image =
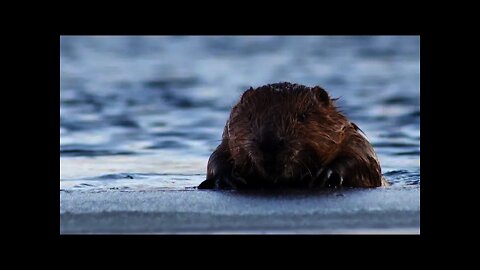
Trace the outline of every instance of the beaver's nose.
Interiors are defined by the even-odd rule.
[[[282,148],[284,144],[284,140],[272,132],[270,131],[264,133],[261,140],[259,141],[258,146],[261,151],[265,153],[275,154],[279,152]]]

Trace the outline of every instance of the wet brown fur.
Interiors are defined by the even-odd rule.
[[[348,120],[335,106],[335,99],[331,99],[326,91],[319,86],[311,87],[286,82],[267,85],[245,91],[240,100],[232,109],[230,117],[225,126],[221,143],[210,157],[207,167],[207,179],[197,188],[206,189],[278,188],[283,187],[306,188],[339,187],[376,187],[387,184],[381,174],[381,168],[373,148],[356,125]]]

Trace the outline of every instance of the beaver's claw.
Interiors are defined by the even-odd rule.
[[[343,179],[341,175],[334,171],[329,168],[323,167],[316,174],[315,178],[311,182],[309,186],[310,187],[316,187],[320,188],[329,187],[339,187],[343,184]]]

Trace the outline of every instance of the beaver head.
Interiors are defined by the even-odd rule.
[[[298,181],[304,178],[314,178],[323,165],[329,163],[340,149],[343,140],[347,133],[348,119],[337,110],[334,101],[325,90],[318,86],[310,88],[302,85],[287,83],[278,83],[247,90],[241,97],[240,101],[233,107],[223,137],[227,141],[233,164],[233,172],[238,175],[261,178],[269,182],[277,183],[292,181]]]

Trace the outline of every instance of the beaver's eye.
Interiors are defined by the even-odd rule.
[[[303,122],[305,121],[307,117],[305,113],[300,113],[302,114],[298,114],[297,117],[297,118],[299,122]]]

